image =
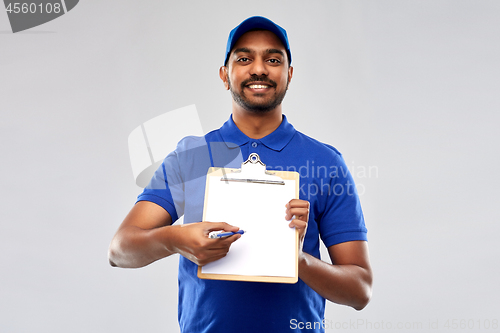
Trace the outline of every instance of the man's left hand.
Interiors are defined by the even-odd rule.
[[[309,214],[309,208],[310,204],[308,201],[297,199],[291,199],[286,205],[286,214],[285,219],[290,222],[289,227],[295,227],[299,232],[299,250],[302,251],[303,243],[304,238],[307,230],[307,226]]]

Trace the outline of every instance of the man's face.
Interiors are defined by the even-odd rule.
[[[225,75],[221,73],[221,77],[232,95],[235,102],[244,109],[256,113],[265,113],[275,109],[282,101],[286,93],[292,74],[293,68],[289,67],[285,48],[277,36],[273,33],[266,30],[260,31],[250,31],[241,36],[235,45],[229,58],[226,67]]]

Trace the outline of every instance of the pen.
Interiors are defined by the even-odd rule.
[[[243,230],[239,230],[236,232],[225,232],[221,230],[222,231],[214,231],[210,232],[208,237],[212,239],[218,238],[222,238],[230,236],[237,234],[243,234],[246,232]]]

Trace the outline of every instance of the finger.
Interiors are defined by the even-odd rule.
[[[297,199],[291,199],[286,205],[286,219],[289,220],[291,219],[293,215],[298,216],[306,216],[305,220],[307,220],[310,205],[308,201]]]
[[[309,211],[305,209],[301,208],[299,209],[294,209],[286,212],[285,217],[286,220],[289,221],[293,219],[298,219],[306,221],[308,221],[309,213]]]
[[[220,244],[215,240],[212,240],[212,244],[206,248],[203,249],[198,251],[195,255],[199,260],[203,260],[212,258],[217,257],[228,252],[230,247],[231,246],[227,245],[224,246]]]
[[[229,246],[225,246],[225,247],[211,249],[207,249],[204,253],[203,258],[198,259],[199,262],[204,262],[204,264],[220,259],[226,256],[229,251]]]
[[[233,242],[234,243],[237,240],[243,235],[240,234],[236,234],[234,235],[222,238],[214,239],[213,246],[212,245],[211,249],[218,249],[225,248],[229,249],[229,248]]]
[[[299,199],[292,199],[287,203],[287,207],[294,207],[305,208],[309,208],[309,204],[310,205],[308,201]]]
[[[219,231],[219,230],[235,232],[239,230],[239,227],[233,226],[227,223],[223,222],[207,222],[207,224],[208,228],[206,229],[208,232],[213,231]]]
[[[215,248],[206,250],[206,257],[209,258],[219,257],[222,255],[226,255],[229,251],[229,247],[225,246],[227,247]]]
[[[301,218],[302,219],[307,220],[308,214],[309,214],[309,210],[306,208],[292,208],[286,210],[286,219],[289,220],[294,216],[297,218]]]
[[[199,260],[197,264],[200,266],[203,266],[209,263],[220,259],[226,256],[227,254],[227,252],[223,253],[221,253],[202,260]]]
[[[298,219],[294,219],[289,223],[289,227],[294,227],[298,229],[306,229],[307,227],[307,222]]]

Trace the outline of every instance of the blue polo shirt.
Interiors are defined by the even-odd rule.
[[[347,241],[366,240],[366,229],[359,200],[353,179],[340,153],[334,148],[309,137],[296,130],[283,115],[282,123],[274,132],[260,139],[251,139],[238,129],[231,117],[220,129],[211,132],[202,137],[187,137],[180,141],[175,151],[169,154],[137,201],[151,201],[163,207],[175,220],[184,215],[184,224],[202,221],[206,174],[209,167],[222,167],[239,168],[251,153],[257,153],[268,170],[297,171],[300,175],[300,199],[310,201],[309,223],[302,250],[320,259],[319,245],[320,237],[326,247]],[[179,322],[182,332],[214,332],[218,333],[251,332],[289,332],[300,331],[299,327],[312,327],[308,332],[324,332],[323,318],[326,300],[306,285],[301,279],[295,284],[203,280],[197,277],[197,265],[181,256],[179,264]]]

